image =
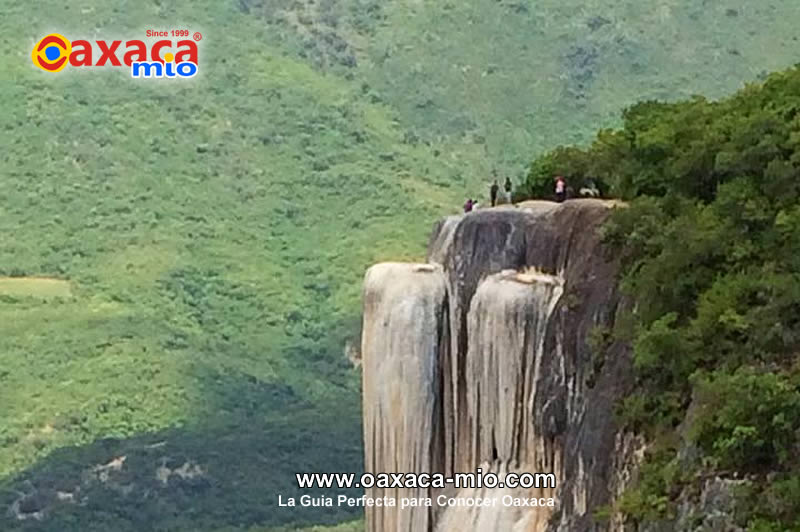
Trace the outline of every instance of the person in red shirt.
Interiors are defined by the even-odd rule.
[[[562,176],[557,176],[555,184],[555,194],[557,203],[563,202],[566,198],[566,182]]]

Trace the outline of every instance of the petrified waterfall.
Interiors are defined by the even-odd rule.
[[[372,318],[365,320],[362,341],[363,365],[363,396],[368,398],[363,409],[366,457],[366,470],[374,472],[430,472],[441,470],[441,459],[437,458],[441,433],[441,405],[437,390],[441,376],[438,361],[446,342],[447,323],[445,282],[440,267],[434,265],[386,263],[374,266],[367,272],[364,289],[364,312]],[[372,530],[393,531],[424,531],[430,528],[429,509],[366,508],[366,518]],[[425,492],[374,488],[372,495],[379,497],[420,497],[429,495]]]
[[[544,274],[527,274],[510,271],[489,276],[480,284],[472,301],[468,316],[469,345],[465,365],[465,395],[467,399],[466,425],[464,429],[469,439],[463,447],[464,461],[458,465],[465,467],[497,460],[522,466],[532,465],[535,453],[532,410],[536,387],[540,374],[547,323],[563,290],[562,279]]]
[[[443,490],[448,497],[553,497],[557,507],[511,507],[500,504],[489,507],[367,508],[367,529],[371,532],[426,532],[595,530],[590,508],[608,502],[618,490],[618,470],[625,457],[613,456],[621,438],[613,419],[613,403],[626,386],[630,359],[624,345],[610,343],[599,353],[589,340],[591,332],[612,327],[619,303],[615,261],[607,255],[597,230],[614,206],[602,201],[572,201],[563,204],[532,202],[446,218],[433,229],[426,264],[378,264],[369,270],[365,279],[362,347],[365,448],[367,472],[439,472],[449,475],[481,469],[503,475],[506,471],[555,474],[557,487]],[[367,489],[371,497],[437,497],[437,490]]]
[[[456,470],[469,471],[479,464],[485,469],[501,475],[509,471],[554,473],[558,458],[545,452],[534,428],[533,406],[537,384],[540,380],[546,331],[549,320],[563,291],[563,280],[558,277],[536,272],[516,272],[511,270],[489,276],[479,284],[467,317],[468,347],[464,370],[464,395],[466,399],[465,425],[458,428],[465,437],[454,453],[458,457]],[[522,530],[543,529],[550,515],[547,507],[532,511],[503,507],[502,496],[549,497],[554,494],[545,490],[495,489],[465,489],[458,493],[461,498],[479,497],[496,499],[495,505],[490,509],[457,507],[447,508],[437,529],[441,531],[480,530]]]

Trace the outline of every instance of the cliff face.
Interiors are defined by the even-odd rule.
[[[365,468],[367,472],[431,472],[441,470],[441,406],[439,361],[447,346],[447,294],[445,280],[440,267],[435,265],[386,263],[374,266],[367,271],[363,293],[365,318],[362,333],[364,424],[366,461]],[[366,518],[371,530],[394,531],[422,531],[431,529],[430,513],[426,508],[410,509],[367,507]],[[428,497],[427,490],[400,490],[374,488],[371,494],[376,497]]]
[[[616,282],[617,265],[603,247],[598,230],[615,205],[597,200],[575,200],[562,204],[531,202],[446,218],[435,226],[429,245],[428,265],[377,264],[366,275],[362,354],[364,362],[364,420],[367,471],[378,472],[473,472],[479,466],[485,470],[554,473],[558,482],[557,488],[475,490],[460,495],[555,497],[556,508],[462,508],[367,511],[368,531],[589,530],[596,526],[589,510],[608,501],[628,478],[627,468],[638,450],[636,440],[617,431],[613,416],[614,401],[629,387],[630,358],[625,346],[589,341],[612,327],[621,301]],[[395,493],[396,497],[437,495],[430,490],[423,494]],[[385,495],[379,490],[368,490],[368,496]]]

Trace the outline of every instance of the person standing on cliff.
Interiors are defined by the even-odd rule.
[[[512,190],[513,186],[511,181],[509,177],[506,177],[506,179],[504,185],[505,199],[506,203],[510,205],[512,202]]]
[[[499,185],[496,178],[495,178],[493,183],[490,188],[490,193],[491,205],[492,207],[496,206],[497,201],[497,197],[499,189]]]
[[[560,203],[566,199],[566,182],[562,176],[557,176],[555,186],[555,191],[556,201]]]

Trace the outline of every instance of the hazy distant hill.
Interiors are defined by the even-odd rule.
[[[430,224],[438,215],[458,209],[465,196],[482,194],[488,172],[495,166],[516,176],[535,154],[558,143],[585,140],[598,127],[615,123],[620,108],[641,98],[676,98],[698,91],[715,97],[797,60],[800,5],[788,0],[758,6],[748,2],[661,1],[658,5],[611,1],[471,2],[286,1],[156,2],[0,4],[0,278],[0,301],[0,530],[238,530],[296,522],[331,522],[350,517],[324,510],[285,514],[274,507],[278,493],[291,495],[295,470],[356,470],[361,467],[359,383],[343,354],[344,340],[357,331],[359,280],[367,263],[421,253]],[[41,72],[30,64],[30,48],[46,33],[57,30],[68,37],[127,38],[152,27],[202,30],[201,74],[190,83],[136,83],[122,72]],[[15,504],[25,516],[44,509],[45,520],[14,521],[4,511]],[[60,492],[85,503],[57,502]]]
[[[732,0],[709,2],[701,0],[656,0],[645,2],[608,0],[574,1],[476,0],[468,2],[443,2],[351,0],[242,0],[238,5],[271,21],[272,37],[291,44],[297,54],[323,70],[349,74],[374,99],[393,107],[409,137],[475,144],[465,151],[476,159],[483,170],[493,165],[514,172],[531,158],[531,153],[561,143],[584,142],[598,127],[618,123],[619,108],[643,99],[675,99],[700,93],[713,99],[738,89],[744,80],[753,80],[797,62],[800,44],[796,22],[800,17],[800,7],[795,1],[783,0],[766,4]]]

